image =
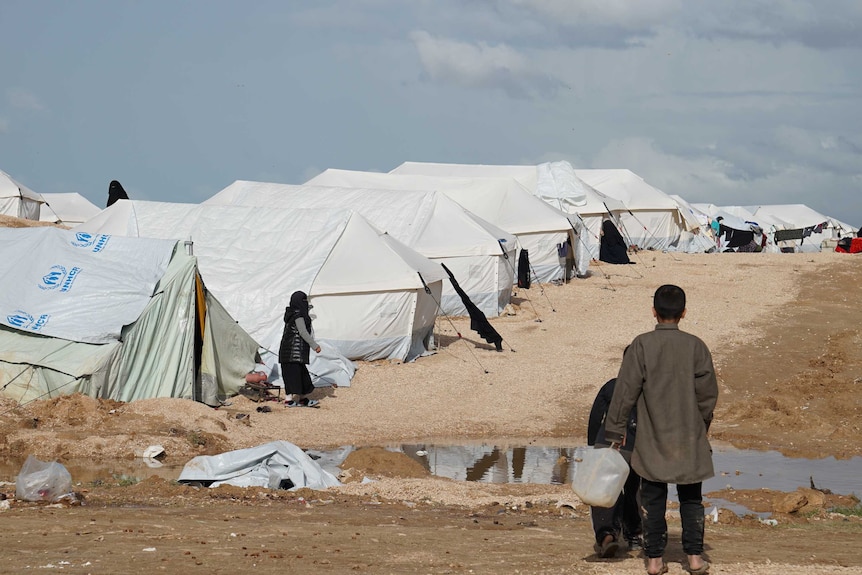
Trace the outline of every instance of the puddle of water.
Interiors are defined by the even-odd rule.
[[[575,466],[574,459],[577,450],[584,447],[534,446],[496,446],[492,444],[448,445],[405,444],[386,448],[404,453],[425,467],[432,475],[463,481],[502,483],[565,484],[571,482]],[[764,452],[719,448],[714,453],[716,476],[704,482],[703,493],[730,488],[737,490],[763,488],[782,491],[793,491],[799,487],[809,487],[812,479],[818,488],[845,495],[862,495],[862,456],[840,461],[830,457],[816,460],[788,458],[777,452]],[[125,460],[94,464],[86,461],[63,462],[76,484],[85,484],[122,477],[146,478],[155,475],[168,480],[177,480],[186,462],[168,458],[158,467],[150,467],[141,459]],[[354,448],[348,446],[333,450],[308,452],[325,469],[336,475],[340,472],[339,466]],[[0,481],[14,481],[22,463],[0,462]],[[723,507],[733,508],[729,503]]]

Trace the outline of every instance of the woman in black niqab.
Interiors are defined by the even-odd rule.
[[[319,402],[305,397],[312,392],[314,388],[307,366],[310,360],[310,350],[314,349],[318,353],[322,350],[312,336],[312,322],[309,314],[310,306],[308,302],[308,297],[303,291],[296,291],[291,296],[289,305],[285,310],[284,318],[285,326],[279,350],[279,358],[288,406],[315,407]]]
[[[607,219],[602,222],[602,230],[600,240],[600,249],[599,260],[611,264],[628,264],[632,263],[627,254],[627,245],[619,231],[610,219]]]

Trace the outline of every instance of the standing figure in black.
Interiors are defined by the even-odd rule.
[[[628,248],[626,243],[618,229],[610,219],[605,219],[602,223],[602,227],[600,241],[600,251],[599,260],[606,263],[613,264],[628,264],[632,263],[629,258],[627,252]]]
[[[310,307],[307,295],[301,291],[296,291],[291,295],[290,304],[285,311],[284,320],[285,326],[279,350],[279,362],[284,382],[286,397],[286,406],[291,407],[315,407],[319,404],[318,400],[314,400],[307,397],[314,389],[310,374],[307,368],[310,358],[310,350],[314,349],[317,354],[322,350],[312,337],[312,323],[309,313]]]

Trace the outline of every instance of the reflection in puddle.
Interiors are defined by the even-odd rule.
[[[399,450],[421,463],[434,475],[458,480],[497,483],[526,483],[559,484],[571,482],[576,451],[584,447],[502,447],[481,445],[467,446],[442,446],[402,445]],[[799,487],[808,487],[812,479],[818,487],[830,489],[833,493],[848,495],[862,491],[862,458],[858,457],[846,460],[837,460],[833,457],[816,460],[788,458],[777,452],[746,451],[730,449],[716,449],[714,453],[716,476],[705,482],[703,492],[709,492],[729,488],[736,490],[763,488],[784,491],[792,491]]]
[[[432,475],[460,481],[507,483],[570,484],[574,472],[576,452],[584,447],[563,447],[472,445],[442,445],[407,444],[387,449],[404,453],[425,467]],[[737,490],[762,488],[781,491],[793,491],[800,487],[808,487],[813,479],[817,487],[844,495],[862,495],[862,457],[839,461],[832,457],[816,460],[788,458],[777,452],[748,451],[723,448],[714,451],[716,476],[705,482],[703,492],[707,493],[728,488]],[[82,461],[63,462],[72,475],[74,483],[84,484],[125,477],[146,478],[154,475],[169,480],[177,480],[186,460],[174,461],[169,458],[159,467],[149,467],[141,459],[117,461],[101,464]],[[323,468],[337,475],[341,464],[353,448],[345,447],[334,450],[309,452]],[[14,481],[21,464],[0,463],[0,481]]]

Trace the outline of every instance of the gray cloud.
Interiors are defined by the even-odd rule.
[[[37,97],[32,93],[26,90],[19,88],[11,88],[7,90],[7,100],[10,106],[17,109],[36,111],[44,110],[44,107]]]
[[[483,42],[469,43],[433,36],[425,31],[414,31],[409,35],[417,50],[424,71],[432,81],[472,88],[494,88],[502,90],[511,97],[521,99],[538,96],[551,98],[562,85],[560,81],[539,71],[524,55],[508,46],[501,44],[492,46]]]

